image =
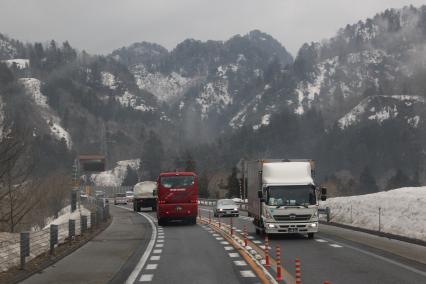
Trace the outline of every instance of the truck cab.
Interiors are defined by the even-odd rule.
[[[157,194],[157,217],[159,225],[163,225],[170,220],[186,220],[191,224],[195,224],[198,211],[198,183],[196,174],[192,172],[169,172],[167,173],[161,173],[158,178],[157,183],[158,187]]]

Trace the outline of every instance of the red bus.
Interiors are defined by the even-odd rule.
[[[158,178],[157,183],[157,217],[159,226],[170,220],[183,220],[187,221],[191,224],[195,225],[198,211],[198,183],[196,174],[192,172],[170,172],[166,173],[161,173]]]

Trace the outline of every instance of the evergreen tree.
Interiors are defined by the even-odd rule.
[[[239,182],[237,178],[237,168],[233,166],[231,175],[228,178],[228,182],[227,186],[228,190],[228,197],[232,198],[233,197],[240,197],[240,187]]]
[[[412,182],[408,176],[400,169],[398,169],[393,177],[391,177],[388,181],[386,188],[387,190],[399,188],[404,187],[411,186],[411,182]]]
[[[369,167],[367,165],[362,172],[361,172],[359,180],[360,184],[358,185],[360,186],[359,193],[362,194],[378,192],[378,187]]]
[[[123,178],[122,186],[134,186],[138,181],[138,175],[136,171],[128,165],[126,171],[126,175],[124,179]]]
[[[199,176],[198,183],[198,193],[199,197],[206,198],[210,197],[209,196],[208,188],[209,180],[206,172],[204,170],[203,173]]]
[[[151,180],[156,180],[156,179],[161,171],[162,167],[162,161],[164,157],[164,151],[162,143],[155,132],[151,130],[147,140],[144,144],[142,152],[142,158],[141,158],[143,165],[143,170],[147,178]]]

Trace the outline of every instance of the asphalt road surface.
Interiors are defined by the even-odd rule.
[[[251,268],[231,245],[207,226],[198,225],[190,225],[180,222],[173,222],[163,227],[158,227],[154,212],[146,211],[139,213],[133,212],[129,206],[116,207],[112,205],[110,211],[114,221],[107,229],[87,244],[50,267],[24,281],[25,284],[46,283],[261,283]]]
[[[375,283],[388,284],[393,283],[398,284],[407,283],[426,283],[426,247],[415,245],[340,228],[320,224],[320,231],[312,241],[301,235],[270,236],[271,255],[275,258],[274,249],[278,244],[281,249],[281,259],[283,266],[290,274],[295,275],[294,261],[298,256],[301,261],[302,284],[321,283],[327,279],[331,283],[360,284]],[[233,217],[233,223],[237,230],[242,230],[246,226],[251,240],[259,244],[263,243],[263,237],[256,235],[252,220],[242,211],[239,218]],[[200,206],[202,216],[207,217],[211,207]],[[220,222],[230,224],[230,217],[223,217]],[[218,220],[210,213],[212,219]]]

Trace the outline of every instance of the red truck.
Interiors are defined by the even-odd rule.
[[[166,173],[161,173],[158,178],[157,183],[157,217],[159,225],[163,225],[170,220],[185,220],[195,225],[198,211],[198,187],[196,174],[192,172],[168,172]]]

